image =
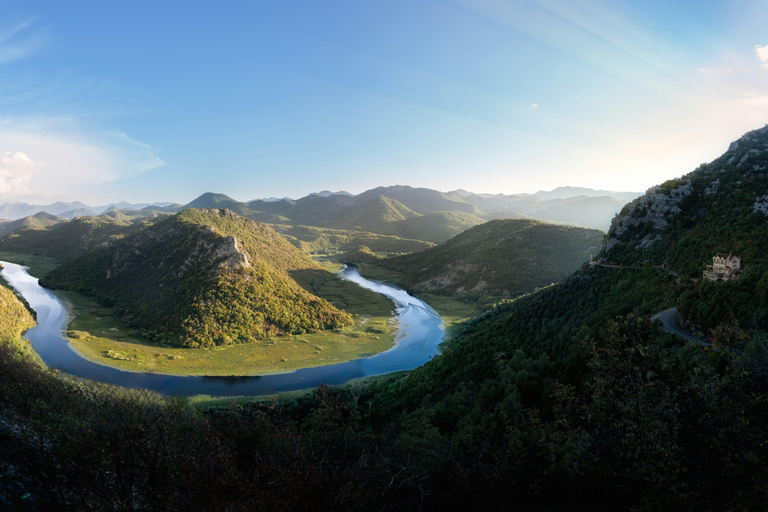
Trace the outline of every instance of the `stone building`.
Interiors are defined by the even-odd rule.
[[[703,276],[711,281],[735,279],[741,272],[741,259],[737,256],[731,254],[717,253],[713,258],[713,264],[706,267],[708,268],[704,271]]]

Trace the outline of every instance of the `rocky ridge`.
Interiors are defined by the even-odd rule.
[[[768,215],[768,126],[749,132],[731,144],[723,155],[710,163],[701,165],[695,170],[681,177],[651,188],[642,196],[629,203],[613,219],[607,235],[603,243],[603,257],[612,262],[621,253],[626,260],[628,253],[642,251],[660,253],[660,248],[676,243],[676,236],[688,229],[698,229],[700,236],[712,237],[712,250],[728,252],[736,247],[724,247],[727,243],[723,235],[715,236],[715,231],[723,229],[722,224],[726,219],[737,224],[729,229],[755,222],[752,217]]]

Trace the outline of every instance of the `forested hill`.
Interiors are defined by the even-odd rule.
[[[249,342],[283,332],[296,333],[351,324],[349,315],[303,289],[294,278],[306,273],[321,272],[320,268],[270,227],[239,216],[228,210],[201,210],[189,209],[159,221],[124,239],[104,243],[97,249],[65,263],[47,275],[41,282],[44,286],[71,290],[92,296],[122,313],[125,321],[146,331],[148,337],[167,343],[192,347]]]
[[[432,510],[442,507],[495,509],[513,501],[523,510],[557,509],[566,502],[576,510],[760,510],[768,500],[764,483],[768,478],[768,408],[768,339],[762,330],[768,304],[768,279],[765,275],[766,221],[761,210],[768,185],[768,127],[745,135],[722,157],[677,180],[661,185],[627,207],[616,219],[601,257],[625,265],[584,267],[560,283],[499,306],[469,323],[441,355],[397,381],[382,382],[371,389],[369,398],[381,422],[393,421],[403,433],[427,432],[419,446],[423,457],[420,468],[431,468]],[[681,309],[703,330],[703,337],[719,349],[707,350],[666,333],[648,320],[655,313],[679,304]],[[691,281],[660,265],[665,261],[699,277],[716,252],[732,252],[745,258],[744,274],[730,282]],[[738,359],[728,349],[734,345],[742,352]],[[441,455],[445,446],[451,446],[450,455]]]
[[[530,220],[517,219],[513,220],[494,220],[472,228],[435,247],[407,255],[379,259],[375,263],[401,273],[400,284],[416,292],[435,292],[452,294],[469,301],[478,301],[483,304],[513,298],[562,280],[599,252],[604,233],[596,230],[551,224]]]
[[[768,328],[768,200],[768,126],[750,132],[731,144],[727,152],[709,164],[703,164],[693,172],[650,189],[646,194],[627,205],[613,221],[605,242],[604,260],[626,264],[666,264],[687,277],[698,279],[716,253],[731,253],[742,258],[743,273],[738,279],[725,283],[700,282],[683,298],[680,310],[697,328],[709,328],[736,317],[744,327]]]
[[[612,221],[605,244],[605,256],[607,260],[621,262],[647,261],[657,263],[665,262],[692,277],[697,277],[716,252],[735,253],[752,263],[761,263],[768,258],[765,248],[768,212],[768,126],[748,133],[733,143],[723,155],[710,163],[699,166],[696,170],[652,188],[644,195],[627,204]]]

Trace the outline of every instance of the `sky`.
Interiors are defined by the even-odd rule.
[[[480,193],[529,193],[569,185],[621,191],[640,191],[686,173],[722,154],[733,140],[768,123],[768,3],[763,0],[567,0],[271,0],[216,2],[0,1],[0,202],[46,203],[78,200],[94,205],[120,201],[186,203],[205,192],[220,192],[242,201],[266,197],[299,197],[325,189],[358,193],[377,186],[406,185],[448,191],[460,188]]]

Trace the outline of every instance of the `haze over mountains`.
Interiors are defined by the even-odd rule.
[[[355,196],[347,192],[321,191],[296,200],[272,198],[241,202],[222,194],[206,193],[183,206],[171,203],[136,204],[122,203],[93,207],[80,202],[43,205],[30,205],[22,203],[11,203],[0,206],[0,219],[15,220],[43,212],[65,218],[99,214],[119,210],[151,210],[174,212],[186,208],[228,208],[251,219],[276,224],[304,225],[336,229],[355,229],[383,234],[441,242],[470,227],[494,218],[533,218],[555,222],[569,223],[607,231],[611,219],[627,201],[639,197],[640,193],[613,192],[571,187],[562,187],[549,192],[540,191],[535,194],[506,195],[474,194],[463,190],[445,193],[429,189],[404,186],[377,187]]]

